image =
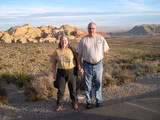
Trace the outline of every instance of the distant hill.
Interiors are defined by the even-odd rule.
[[[141,25],[138,25],[134,27],[130,30],[125,32],[112,32],[108,33],[109,35],[114,36],[126,36],[124,35],[130,36],[145,35],[149,35],[158,36],[156,35],[160,36],[160,24],[145,24]]]

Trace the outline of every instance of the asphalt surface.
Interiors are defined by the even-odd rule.
[[[160,120],[160,96],[149,96],[147,97],[143,97],[134,99],[124,100],[115,101],[109,102],[104,103],[104,104],[102,107],[98,108],[94,108],[87,110],[86,108],[84,111],[73,113],[67,114],[63,116],[59,116],[51,119],[58,120]]]

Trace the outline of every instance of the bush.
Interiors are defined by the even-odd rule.
[[[103,86],[106,87],[116,87],[117,85],[117,79],[113,78],[112,75],[111,75],[107,73],[105,73],[103,82]]]
[[[0,73],[0,76],[1,80],[2,80],[7,83],[9,84],[10,83],[15,83],[15,78],[13,74],[9,72],[2,72],[4,73]]]
[[[134,82],[135,78],[134,72],[133,74],[130,70],[124,69],[126,70],[121,70],[117,76],[118,76],[119,83],[120,85],[128,83],[130,83]]]
[[[135,78],[135,74],[132,70],[132,69],[131,65],[127,62],[127,64],[121,63],[122,64],[117,64],[117,61],[116,63],[108,65],[107,64],[105,71],[107,72],[104,75],[104,80],[103,85],[109,87],[113,87],[124,84],[134,82]]]
[[[106,86],[114,84],[119,85],[123,85],[121,84],[127,83],[134,82],[136,76],[142,76],[148,74],[153,74],[160,73],[160,66],[159,61],[160,55],[158,54],[152,55],[154,54],[145,54],[147,55],[143,55],[123,58],[120,58],[112,59],[104,62],[107,62],[107,65],[106,63],[104,68],[106,73],[107,72],[109,74],[104,77],[104,85]]]
[[[0,104],[7,104],[8,103],[7,94],[5,90],[5,89],[0,87]]]
[[[57,93],[57,91],[53,86],[53,81],[52,74],[48,76],[44,76],[46,75],[39,76],[25,85],[25,89],[24,90],[25,94],[27,97],[26,101],[27,100],[28,101],[32,101],[45,100],[51,97],[55,97]]]
[[[21,72],[17,72],[15,73],[16,83],[17,87],[22,88],[23,88],[25,84],[26,84],[32,80],[35,79],[32,75],[30,75],[25,72],[19,71]]]

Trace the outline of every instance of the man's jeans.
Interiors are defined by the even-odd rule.
[[[86,98],[86,102],[88,103],[92,103],[92,92],[93,86],[95,87],[95,91],[96,103],[101,103],[103,101],[102,96],[102,79],[103,67],[103,63],[102,61],[100,62],[99,63],[94,65],[92,64],[90,64],[86,62],[83,63],[84,73],[84,85]]]

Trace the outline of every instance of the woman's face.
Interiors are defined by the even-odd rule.
[[[61,43],[62,48],[66,48],[68,44],[68,39],[66,37],[62,37],[60,40],[60,45]]]

